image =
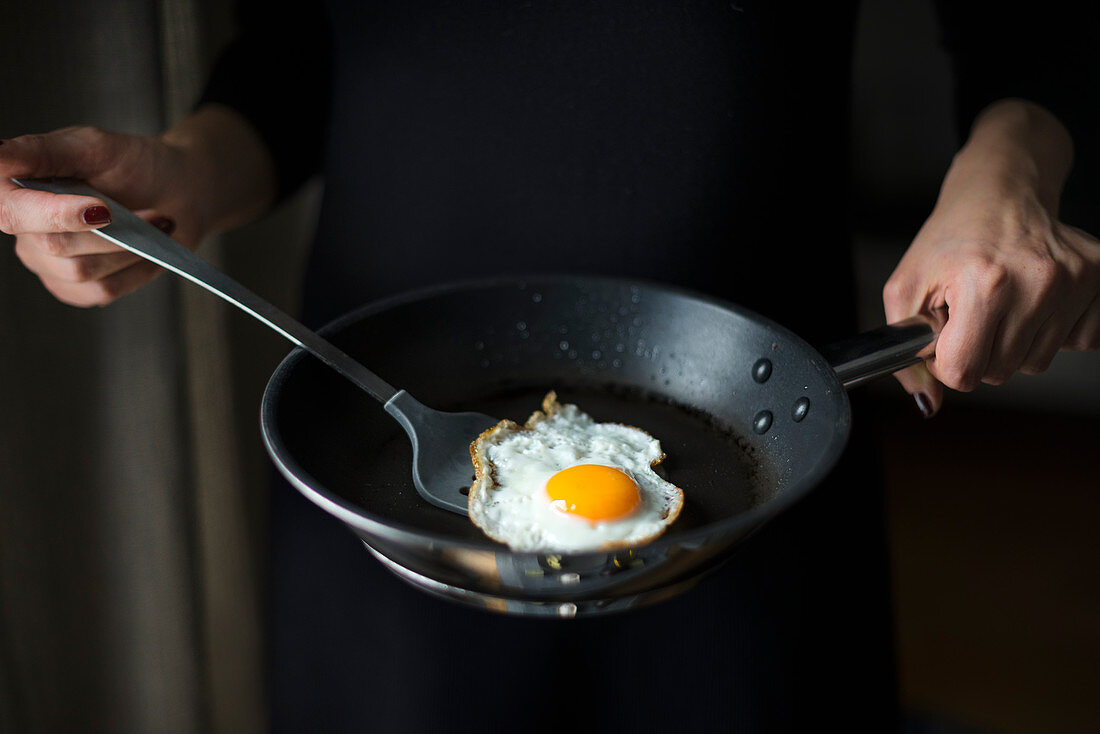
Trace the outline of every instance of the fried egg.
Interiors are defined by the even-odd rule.
[[[654,469],[665,457],[658,440],[638,428],[612,423],[598,423],[573,404],[561,404],[552,390],[544,399],[541,410],[532,414],[524,426],[505,420],[481,434],[470,447],[476,477],[468,496],[468,516],[485,534],[517,551],[566,552],[596,551],[643,544],[660,535],[678,516],[683,506],[683,491],[657,475]]]

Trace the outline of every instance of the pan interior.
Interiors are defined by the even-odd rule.
[[[550,388],[597,419],[638,426],[660,440],[667,455],[662,472],[686,493],[684,511],[665,536],[670,538],[737,516],[758,505],[771,503],[827,459],[841,413],[846,420],[847,404],[827,369],[805,361],[821,360],[792,334],[745,314],[663,288],[616,281],[571,279],[514,282],[448,290],[361,310],[325,329],[329,339],[393,384],[406,389],[424,403],[445,410],[474,410],[523,422]],[[298,353],[284,361],[269,385],[263,425],[282,461],[305,486],[376,521],[499,549],[465,518],[427,504],[415,493],[410,476],[411,452],[406,435],[377,402],[312,358]],[[811,395],[816,408],[795,424],[790,420],[790,404]],[[760,411],[772,408],[773,425],[761,435],[752,429]],[[768,381],[754,380],[754,367],[764,355],[774,364]]]

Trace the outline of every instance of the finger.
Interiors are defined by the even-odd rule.
[[[62,302],[76,306],[84,307],[105,305],[138,289],[159,275],[164,270],[152,262],[143,260],[103,279],[84,283],[80,283],[50,278],[42,278],[43,284],[52,295]]]
[[[976,388],[986,371],[994,341],[1004,315],[1005,289],[996,287],[994,283],[970,282],[945,289],[945,299],[949,308],[948,319],[938,339],[935,354],[928,364],[932,375],[951,389],[967,392]]]
[[[994,385],[1004,384],[1026,361],[1042,329],[1049,329],[1054,318],[1053,307],[1045,307],[1021,314],[1006,314],[999,325],[991,349],[990,358],[981,379],[983,383]]]
[[[1073,324],[1070,320],[1055,314],[1039,331],[1024,360],[1019,369],[1025,374],[1032,375],[1040,374],[1048,369],[1054,358],[1065,342],[1072,328]]]
[[[22,234],[16,237],[17,252],[22,246],[37,249],[47,256],[59,258],[119,252],[122,248],[103,238],[88,232],[75,233]]]
[[[1067,350],[1087,352],[1100,348],[1100,296],[1096,296],[1071,329],[1062,346]]]
[[[134,264],[143,259],[137,255],[116,247],[113,251],[105,253],[60,257],[50,256],[40,249],[28,244],[28,236],[17,239],[15,250],[16,254],[27,269],[44,279],[51,279],[78,283],[99,280]]]
[[[943,385],[931,374],[926,363],[923,362],[893,374],[903,389],[913,397],[915,406],[922,416],[929,418],[935,415],[943,404]],[[889,278],[883,289],[883,304],[887,323],[896,323],[919,312],[927,299],[916,279],[902,277],[900,265],[898,270]]]
[[[5,178],[0,180],[0,230],[9,234],[77,232],[92,230],[110,223],[112,214],[106,204],[98,198],[78,195],[58,194],[22,188]]]
[[[91,232],[70,233],[23,234],[17,237],[17,248],[25,240],[22,244],[36,247],[49,256],[58,257],[70,257],[117,252],[121,250],[117,245]],[[153,210],[143,210],[135,213],[169,235],[175,230],[175,222],[171,219],[158,214]]]
[[[894,374],[904,390],[912,396],[917,410],[926,418],[930,418],[939,412],[943,401],[943,385],[931,374],[925,362],[921,362]]]
[[[888,279],[883,289],[882,296],[885,316],[887,323],[894,323],[914,315],[920,311],[923,305],[923,293],[918,290],[918,285],[915,279],[902,277],[896,272]]]
[[[70,127],[43,134],[26,135],[4,140],[0,148],[0,178],[18,177],[35,178],[56,176],[89,179],[103,173],[108,166],[106,162],[118,160],[124,137],[91,127]]]

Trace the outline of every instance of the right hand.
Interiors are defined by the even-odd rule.
[[[207,234],[242,224],[270,207],[276,188],[274,161],[251,125],[232,109],[208,104],[157,138],[109,132],[89,127],[75,127],[0,141],[0,231],[16,236],[15,254],[58,300],[77,306],[105,305],[149,282],[160,273],[162,268],[91,233],[110,222],[110,213],[104,202],[94,197],[54,194],[18,187],[9,178],[71,177],[81,179],[169,234],[193,251]]]
[[[90,233],[110,222],[111,213],[104,202],[94,197],[54,194],[21,188],[8,179],[14,177],[37,178],[64,176],[82,179],[193,249],[204,234],[202,225],[187,213],[187,195],[181,190],[185,175],[186,153],[159,138],[112,133],[89,127],[71,127],[40,135],[25,135],[0,143],[0,231],[16,236],[15,252],[25,266],[37,276],[50,293],[63,302],[78,306],[104,305],[140,287],[158,275],[161,268]]]

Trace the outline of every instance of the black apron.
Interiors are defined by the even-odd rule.
[[[330,77],[291,81],[285,103],[318,97],[330,107],[321,130],[257,123],[282,164],[283,186],[308,172],[309,150],[324,158],[325,196],[305,287],[305,320],[315,327],[369,300],[419,286],[462,278],[534,272],[608,274],[662,281],[721,296],[776,319],[819,345],[854,330],[849,254],[847,125],[854,8],[851,3],[802,5],[755,2],[537,2],[328,3],[326,38],[283,51]],[[831,719],[851,731],[888,731],[897,715],[881,487],[858,426],[847,459],[824,487],[754,538],[717,574],[684,596],[649,609],[603,618],[551,622],[495,616],[430,598],[391,576],[335,521],[281,483],[272,497],[270,713],[275,731],[589,731],[808,731]]]

